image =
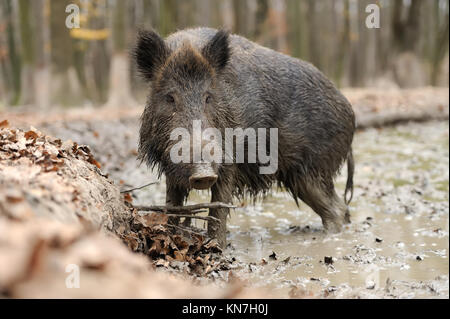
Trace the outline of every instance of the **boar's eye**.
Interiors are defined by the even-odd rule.
[[[211,95],[207,95],[205,99],[205,103],[208,104],[210,104],[212,100],[212,99]]]
[[[172,95],[168,94],[165,96],[165,98],[166,102],[170,104],[173,104],[175,101],[174,97]]]

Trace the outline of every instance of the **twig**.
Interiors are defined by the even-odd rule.
[[[220,202],[214,202],[210,203],[205,203],[183,206],[134,206],[139,211],[146,211],[169,212],[182,212],[188,214],[195,214],[199,213],[199,210],[207,208],[211,209],[226,208],[236,208],[236,206]]]
[[[219,222],[221,221],[217,218],[212,216],[194,216],[186,214],[164,214],[171,217],[181,217],[193,219],[200,219],[210,221],[208,220],[213,220]],[[155,212],[158,213],[164,213],[162,212]]]
[[[167,226],[175,228],[180,230],[185,231],[189,233],[195,234],[197,235],[204,236],[204,234],[190,230],[190,229],[175,225],[171,224],[167,224]]]
[[[159,181],[155,181],[157,182],[152,182],[139,187],[134,188],[127,190],[122,191],[119,193],[127,193],[132,192],[132,191],[141,189],[154,184],[159,184]]]

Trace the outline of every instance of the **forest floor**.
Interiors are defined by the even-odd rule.
[[[276,190],[269,196],[253,204],[249,202],[235,203],[240,207],[231,214],[228,236],[229,245],[220,257],[211,253],[218,267],[200,272],[187,271],[190,263],[173,260],[159,263],[155,272],[149,270],[142,259],[133,266],[137,273],[150,272],[143,282],[165,282],[167,272],[175,276],[167,287],[159,291],[156,297],[181,297],[184,293],[199,297],[227,297],[266,296],[309,298],[449,298],[448,260],[449,202],[448,194],[449,169],[448,89],[424,88],[423,89],[382,91],[371,89],[349,89],[343,91],[354,107],[360,129],[355,136],[354,145],[356,167],[354,200],[351,205],[352,223],[339,235],[322,235],[320,219],[304,205],[297,208],[293,200],[282,191]],[[95,159],[101,166],[101,171],[123,190],[143,185],[158,180],[156,174],[136,161],[139,118],[143,107],[115,109],[82,108],[38,113],[27,109],[9,110],[0,114],[0,123],[6,118],[11,126],[28,130],[30,124],[46,134],[88,145]],[[165,185],[163,178],[160,183],[132,192],[129,201],[136,205],[164,204]],[[34,297],[48,279],[44,276],[29,287],[25,277],[15,292],[17,296]],[[78,254],[95,252],[92,243],[103,239],[89,239],[98,235],[91,233],[80,235],[80,230],[73,230],[68,237],[82,237],[85,244],[72,249]],[[148,291],[141,293],[117,292],[124,284],[114,286],[109,296],[149,296]],[[189,199],[190,203],[209,201],[209,193],[193,193]],[[129,259],[124,251],[108,242],[100,245],[102,252],[111,249],[119,251],[120,258]],[[118,275],[114,273],[109,278],[117,276],[129,286],[137,283],[137,275]],[[33,223],[16,234],[15,239],[27,233],[39,232],[39,223]],[[170,288],[187,279],[183,284],[186,289],[173,296]],[[92,270],[103,267],[102,261],[94,258],[88,268]],[[337,181],[337,187],[342,191],[346,175],[345,169]],[[234,285],[236,278],[251,290],[244,290],[242,286]],[[85,295],[92,296],[92,289],[84,289]],[[0,249],[0,263],[5,252]],[[196,223],[197,228],[202,228],[203,223]],[[27,249],[26,243],[17,249]]]

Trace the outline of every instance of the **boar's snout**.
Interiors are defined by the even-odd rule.
[[[195,189],[201,190],[205,189],[209,189],[212,185],[213,186],[217,179],[217,175],[201,176],[203,175],[198,175],[194,176],[191,176],[189,179],[190,186]]]
[[[208,189],[212,187],[216,182],[218,177],[210,164],[199,164],[195,169],[193,174],[189,178],[189,183],[191,188],[201,190]]]

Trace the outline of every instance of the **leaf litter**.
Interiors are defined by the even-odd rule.
[[[83,201],[95,201],[96,198],[90,198],[91,192],[86,193],[81,184],[74,183],[62,186],[59,182],[72,183],[65,175],[73,169],[77,178],[84,182],[95,181],[91,174],[104,180],[106,176],[100,171],[101,165],[94,157],[89,147],[70,140],[63,142],[59,139],[44,134],[32,127],[28,131],[9,127],[8,123],[3,120],[0,131],[0,182],[5,186],[0,197],[0,217],[5,223],[4,216],[7,220],[32,221],[41,209],[47,210],[45,216],[53,218],[59,214],[76,215],[76,219],[83,225],[95,229],[101,226],[121,239],[131,251],[147,256],[154,268],[162,268],[178,274],[184,274],[195,278],[226,279],[229,275],[230,265],[233,261],[221,256],[221,249],[215,240],[211,240],[199,232],[176,229],[169,222],[168,216],[159,212],[140,213],[133,207],[130,193],[120,194],[119,188],[110,182],[105,183],[115,188],[121,202],[122,215],[111,217],[111,210],[100,222],[93,217],[98,215],[98,211],[83,215],[87,208]],[[84,171],[80,174],[74,164],[75,159],[78,164],[85,162],[89,172]],[[91,262],[89,267],[100,270],[104,267],[102,263]],[[104,210],[110,195],[104,202],[95,204],[97,209]],[[38,240],[34,245],[45,247],[47,243],[38,244],[43,240]],[[40,252],[35,250],[34,255],[40,256]],[[35,186],[31,191],[28,186],[31,184]],[[34,207],[30,200],[38,203]],[[63,202],[68,206],[57,206]],[[105,218],[110,220],[103,226]],[[53,203],[53,207],[45,201]],[[28,272],[34,271],[32,266]],[[29,276],[23,274],[18,277]]]

